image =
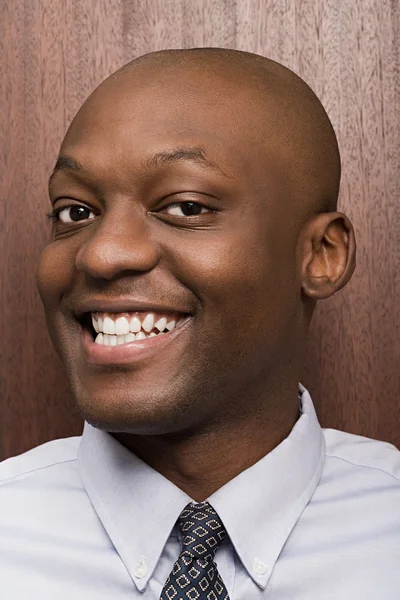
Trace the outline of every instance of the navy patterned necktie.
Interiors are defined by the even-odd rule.
[[[229,600],[228,592],[219,574],[214,558],[216,552],[226,535],[226,531],[217,513],[207,501],[197,504],[189,503],[180,515],[178,522],[182,535],[182,550],[162,590],[160,600]]]

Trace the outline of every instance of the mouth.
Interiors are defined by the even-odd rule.
[[[103,312],[88,312],[83,314],[79,320],[82,328],[82,345],[85,357],[89,364],[125,364],[148,356],[174,339],[192,319],[192,314],[172,312],[136,311],[119,313]]]

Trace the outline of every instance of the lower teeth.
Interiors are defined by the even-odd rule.
[[[132,333],[121,335],[113,335],[98,333],[95,339],[95,343],[103,345],[108,345],[113,346],[125,344],[129,343],[136,340],[141,340],[163,334],[163,332],[155,333],[156,332],[146,333],[141,331],[136,334]]]

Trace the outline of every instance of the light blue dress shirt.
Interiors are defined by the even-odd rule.
[[[216,554],[217,565],[232,600],[400,600],[400,453],[393,445],[334,430],[320,428],[309,392],[299,383],[302,400],[301,415],[287,438],[265,457],[221,488],[208,499],[223,520],[228,536]],[[0,597],[5,600],[135,600],[158,600],[164,583],[180,551],[180,535],[176,523],[181,511],[191,499],[174,485],[135,456],[108,434],[86,424],[82,436],[50,442],[0,464]]]

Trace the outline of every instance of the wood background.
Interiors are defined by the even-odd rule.
[[[322,425],[393,442],[400,447],[400,135],[399,131],[400,91],[400,9],[399,0],[57,0],[0,0],[0,459],[14,455],[50,439],[81,433],[82,425],[73,406],[61,366],[49,342],[34,277],[37,258],[50,233],[44,215],[49,208],[45,186],[66,127],[85,98],[101,80],[130,59],[154,49],[203,46],[220,46],[257,52],[281,62],[302,76],[320,96],[337,131],[343,160],[343,176],[339,209],[344,211],[354,223],[358,245],[357,269],[349,285],[330,300],[320,301],[311,327],[302,382],[311,391]]]

